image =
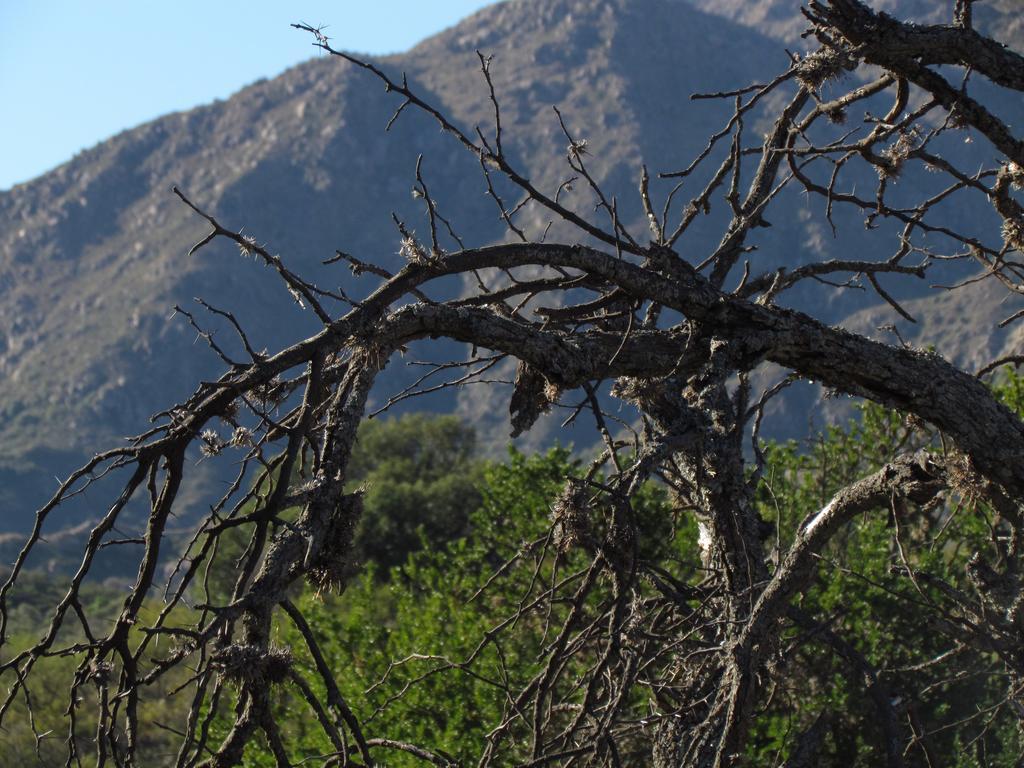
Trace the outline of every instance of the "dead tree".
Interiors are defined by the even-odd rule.
[[[398,110],[422,110],[476,159],[510,237],[503,244],[445,250],[441,244],[456,228],[417,170],[416,186],[429,226],[429,240],[397,222],[406,265],[394,275],[340,251],[334,260],[381,276],[380,287],[359,302],[306,281],[255,240],[201,208],[202,190],[176,193],[210,229],[191,252],[224,238],[275,269],[294,297],[323,323],[320,332],[276,354],[258,353],[237,327],[249,357],[200,387],[127,445],[98,454],[70,477],[38,514],[33,532],[0,592],[1,633],[27,559],[42,539],[50,513],[86,485],[94,495],[107,477],[128,477],[88,539],[80,568],[37,643],[0,661],[9,689],[0,714],[31,689],[34,669],[47,656],[73,654],[80,660],[67,699],[71,720],[97,700],[96,756],[99,764],[135,765],[141,727],[137,711],[140,693],[180,666],[190,670],[178,765],[231,766],[259,734],[282,767],[295,762],[272,706],[280,686],[295,686],[335,748],[327,765],[371,765],[385,750],[400,749],[440,766],[448,762],[428,744],[404,744],[366,731],[342,697],[316,636],[288,595],[303,579],[322,589],[342,589],[361,499],[345,490],[346,468],[374,381],[395,352],[414,340],[444,337],[471,345],[459,382],[479,377],[500,357],[518,361],[510,422],[521,433],[560,399],[591,412],[605,438],[601,483],[568,485],[555,518],[559,546],[584,548],[591,564],[579,579],[542,595],[573,606],[546,651],[544,671],[520,691],[509,691],[506,717],[480,746],[480,765],[504,765],[511,731],[530,734],[525,764],[620,764],[620,744],[641,742],[656,766],[728,766],[743,753],[758,706],[781,669],[768,664],[784,627],[800,622],[792,603],[815,579],[815,554],[843,525],[864,511],[898,504],[912,512],[950,492],[968,474],[1001,514],[1004,575],[1017,573],[1024,488],[1024,426],[976,376],[929,352],[869,340],[780,305],[779,298],[798,283],[859,278],[904,314],[882,283],[892,273],[924,276],[944,258],[976,261],[987,278],[1021,291],[1024,214],[1016,193],[1024,183],[1024,139],[971,92],[979,79],[1016,93],[1024,90],[1024,58],[972,29],[970,0],[958,0],[952,24],[928,27],[902,23],[853,0],[811,0],[804,12],[818,47],[769,82],[710,96],[735,102],[733,115],[688,168],[662,173],[681,184],[658,200],[645,169],[637,169],[649,232],[630,231],[588,169],[587,143],[566,131],[568,176],[591,192],[597,207],[582,212],[532,182],[502,150],[506,135],[487,57],[481,56],[482,88],[490,88],[493,125],[467,133],[408,86],[374,65],[333,49],[319,30],[307,27],[321,49],[363,68],[395,94]],[[802,524],[789,550],[773,563],[764,543],[769,532],[752,501],[758,479],[757,426],[767,401],[796,378],[895,408],[940,431],[948,452],[912,452],[844,489]],[[871,223],[898,222],[902,232],[858,261],[826,260],[788,269],[760,269],[750,243],[784,189],[803,189],[826,210],[859,210]],[[676,505],[699,520],[705,581],[685,588],[638,558],[631,498],[653,476],[669,484]],[[111,627],[97,632],[78,594],[101,547],[116,544],[119,518],[140,497],[150,507],[136,581]],[[210,456],[234,447],[245,457],[236,480],[200,522],[184,551],[169,552],[165,532],[196,447]],[[1024,673],[1018,585],[1002,606],[961,627],[967,642],[989,643],[1005,664],[1009,705],[1020,707]],[[237,527],[252,532],[229,597],[215,600],[203,577],[223,535]],[[286,615],[304,637],[326,697],[321,700],[270,637],[273,616]],[[960,198],[982,200],[999,215],[1003,230],[979,234],[951,230],[939,213],[941,205]],[[951,132],[967,130],[987,142],[995,161],[982,170],[962,168],[936,148]],[[696,254],[686,243],[692,226],[712,205],[725,207],[730,219],[713,251]],[[640,426],[630,440],[615,436],[601,408],[608,384],[612,396],[636,406]],[[888,766],[904,764],[904,725],[886,697],[878,699]],[[912,168],[926,168],[945,184],[939,191],[893,202],[892,180]],[[579,233],[575,242],[549,242],[519,225],[523,210],[540,210]],[[454,300],[431,300],[430,284],[445,276],[475,274],[475,290]],[[567,658],[594,644],[603,649],[582,681],[564,681]],[[842,119],[865,102],[886,98],[888,113],[850,129]],[[653,712],[644,730],[622,714],[638,691],[647,692]],[[745,122],[769,103],[782,103],[766,135],[752,138]],[[209,735],[212,713],[233,708],[234,727],[216,744]],[[851,191],[844,179],[867,168],[878,175],[874,194]],[[597,617],[581,607],[598,582],[614,585]],[[785,372],[780,384],[758,391],[752,374],[771,363]],[[144,620],[140,607],[165,579],[163,611]],[[607,518],[598,535],[573,525],[594,509]],[[812,763],[816,722],[793,757]],[[707,170],[705,187],[684,195],[682,185]],[[68,625],[84,638],[67,648],[58,639]],[[188,599],[195,604],[183,625],[174,609]],[[503,200],[500,183],[518,189],[518,202]],[[80,758],[77,741],[68,738],[69,764]],[[168,578],[160,566],[170,554],[178,565]]]

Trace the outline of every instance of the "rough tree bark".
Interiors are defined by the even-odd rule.
[[[116,468],[130,476],[85,546],[82,565],[37,644],[0,662],[11,689],[0,715],[31,682],[34,667],[49,654],[72,652],[81,660],[70,688],[72,717],[87,683],[99,690],[98,762],[136,765],[138,694],[181,664],[193,668],[191,712],[182,732],[178,765],[232,766],[260,733],[281,766],[293,761],[273,709],[276,686],[294,683],[336,749],[328,765],[370,765],[385,750],[401,750],[442,766],[448,759],[424,746],[368,737],[343,698],[314,633],[288,595],[304,578],[320,588],[343,589],[349,549],[361,508],[358,496],[344,492],[346,467],[373,382],[396,350],[417,339],[447,337],[519,361],[510,415],[517,431],[527,429],[556,399],[580,392],[606,438],[603,480],[582,490],[570,484],[561,503],[607,510],[605,533],[578,540],[593,559],[585,576],[566,593],[550,594],[574,606],[547,652],[545,672],[511,696],[506,718],[480,747],[481,765],[505,764],[509,730],[518,721],[532,734],[526,766],[577,760],[617,766],[619,741],[644,739],[653,766],[729,766],[740,762],[758,706],[778,669],[767,665],[784,625],[804,622],[793,602],[815,579],[815,554],[854,516],[879,507],[927,505],[968,477],[1001,511],[1014,543],[1020,534],[1018,500],[1024,499],[1024,426],[976,376],[931,353],[875,342],[776,304],[780,295],[801,281],[861,276],[901,313],[879,282],[888,273],[925,276],[937,257],[922,244],[926,235],[960,258],[973,259],[1010,290],[1020,290],[1024,219],[1016,193],[1024,183],[1024,144],[1017,133],[950,76],[964,69],[1012,91],[1024,91],[1024,59],[971,28],[970,0],[960,0],[950,26],[924,27],[902,23],[853,0],[811,0],[804,14],[820,46],[769,83],[716,96],[736,101],[733,117],[688,170],[663,175],[681,179],[715,161],[708,186],[683,204],[674,192],[659,215],[643,168],[640,189],[651,232],[629,232],[587,169],[584,144],[567,133],[569,173],[588,184],[598,204],[594,216],[581,213],[534,185],[506,154],[489,60],[481,56],[482,87],[490,87],[495,119],[490,131],[465,132],[399,80],[332,47],[318,30],[306,27],[323,50],[358,65],[386,84],[402,108],[423,110],[478,160],[512,241],[446,253],[437,234],[450,224],[416,172],[432,239],[423,243],[398,223],[407,265],[394,275],[340,252],[336,259],[383,276],[379,289],[341,313],[346,297],[318,289],[237,229],[242,222],[223,224],[179,190],[174,191],[211,229],[192,251],[223,238],[265,261],[323,324],[318,334],[270,356],[254,352],[239,329],[250,357],[160,416],[159,424],[122,447],[101,453],[69,478],[38,515],[35,528],[0,593],[0,641],[6,631],[9,602],[51,512],[84,485],[95,485]],[[898,409],[938,429],[949,451],[910,453],[846,488],[802,524],[789,550],[773,563],[764,545],[771,531],[752,503],[761,465],[745,448],[769,399],[797,377]],[[793,186],[821,198],[822,206],[846,206],[905,225],[894,254],[760,272],[748,242],[783,189]],[[226,447],[208,428],[217,418],[232,424],[246,458],[237,480],[200,523],[166,588],[166,607],[156,619],[142,621],[139,608],[159,581],[165,529],[195,445],[214,455]],[[669,484],[678,509],[692,510],[700,525],[705,582],[687,591],[670,587],[636,555],[632,496],[652,476]],[[147,498],[151,508],[137,580],[110,632],[94,635],[78,594],[93,560],[132,498]],[[204,589],[203,572],[224,533],[243,524],[253,533],[229,600],[216,603]],[[949,230],[934,209],[952,194],[988,200],[1004,224],[988,238]],[[304,638],[327,696],[322,702],[271,640],[271,620],[287,615]],[[931,152],[945,132],[977,130],[1000,159],[977,172]],[[854,648],[835,637],[834,645],[866,679],[885,723],[887,764],[904,764],[903,727]],[[945,193],[890,205],[888,182],[906,166],[920,164],[949,181]],[[714,200],[732,214],[715,251],[697,255],[682,247],[692,224]],[[515,223],[523,208],[538,208],[579,230],[579,243],[534,242]],[[636,406],[641,427],[631,442],[611,437],[596,394],[609,382],[612,396]],[[584,636],[610,648],[583,684],[565,687],[559,677]],[[863,101],[891,96],[889,113],[850,133],[827,122]],[[484,274],[475,293],[442,303],[425,296],[432,280],[475,271]],[[743,123],[775,92],[789,94],[763,141],[751,143]],[[580,605],[601,578],[615,585],[606,621],[582,620]],[[1007,650],[1020,642],[1020,622],[993,619],[970,630]],[[657,728],[641,731],[623,716],[625,702],[639,688],[648,691]],[[234,726],[220,743],[211,743],[209,714],[225,703],[229,684],[236,687]],[[825,711],[799,740],[791,765],[811,765],[830,715]],[[879,173],[875,196],[843,191],[843,175],[866,163]],[[769,362],[790,372],[781,385],[757,393],[751,374]],[[198,604],[195,625],[175,625],[171,610],[191,594]],[[524,202],[509,209],[494,191],[497,178],[518,188]],[[66,650],[56,641],[63,625],[79,626],[87,639]],[[1014,687],[1024,683],[1024,664],[1011,652],[1003,653]],[[870,73],[843,92],[832,81],[860,70]],[[568,723],[557,711],[569,703],[581,714]],[[1018,550],[1012,544],[1004,568],[1015,569]],[[285,524],[280,513],[297,506],[299,516]],[[526,312],[541,303],[556,307],[545,314]],[[299,464],[308,479],[289,486]],[[530,279],[515,277],[520,267],[534,268]]]

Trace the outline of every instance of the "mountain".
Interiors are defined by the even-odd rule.
[[[733,21],[791,45],[797,45],[808,24],[799,11],[802,4],[788,0],[689,0],[696,6],[707,12]],[[973,6],[974,25],[979,31],[1019,51],[1024,40],[1024,16],[1020,12],[1020,0],[988,0]],[[950,0],[868,0],[872,7],[901,19],[922,24],[948,24],[953,16],[954,1]]]
[[[917,322],[912,323],[897,315],[886,303],[869,301],[843,318],[842,324],[850,330],[891,343],[897,341],[921,348],[933,348],[967,370],[975,370],[996,358],[1020,354],[1024,346],[1024,328],[1018,323],[1000,329],[999,323],[1021,309],[1021,300],[992,278],[953,290],[936,292],[931,284],[926,294],[908,300],[903,306]],[[808,26],[798,8],[802,4],[784,0],[689,0],[703,11],[756,30],[796,50],[803,45],[801,34]],[[988,0],[973,5],[973,25],[981,32],[1019,52],[1024,50],[1024,17],[1020,0]],[[954,0],[867,0],[872,7],[895,17],[922,24],[948,24],[953,16]],[[983,86],[989,106],[1014,126],[1024,125],[1021,94]],[[956,226],[983,232],[999,225],[985,205],[964,209],[960,201],[947,213],[958,221]],[[816,405],[830,419],[846,413],[842,402],[818,398]],[[978,157],[978,167],[991,162],[986,147]],[[947,150],[962,158],[965,147],[947,146]],[[954,284],[959,280],[950,273],[939,283]]]
[[[383,128],[399,103],[363,70],[322,55],[216,103],[170,115],[117,135],[40,178],[0,193],[0,505],[4,529],[22,529],[60,476],[99,447],[146,429],[148,415],[188,396],[196,381],[218,375],[221,365],[181,315],[170,319],[175,304],[193,313],[228,351],[238,351],[230,331],[192,302],[197,295],[237,316],[256,347],[272,349],[300,339],[316,327],[269,270],[225,245],[186,255],[206,226],[168,191],[175,184],[226,226],[244,229],[302,274],[357,295],[370,289],[372,281],[320,263],[339,249],[393,269],[400,261],[391,213],[423,229],[422,207],[410,194],[419,155],[427,183],[468,244],[491,244],[506,235],[472,158],[425,116],[408,110],[387,134]],[[406,53],[376,60],[387,72],[407,74],[410,84],[467,130],[490,127],[492,116],[476,50],[493,56],[492,70],[506,128],[505,145],[539,187],[553,190],[566,178],[565,145],[551,105],[557,104],[574,134],[588,140],[589,163],[595,177],[620,199],[622,220],[643,231],[643,218],[635,191],[641,162],[658,171],[682,168],[724,122],[728,104],[689,101],[689,94],[744,85],[787,67],[783,46],[797,42],[801,21],[795,3],[694,0],[509,0],[479,12]],[[795,193],[759,243],[764,263],[788,263],[861,247],[860,220],[848,217],[843,239],[834,240]],[[506,405],[495,405],[495,393],[479,388],[417,401],[419,407],[460,410],[499,445],[507,437]],[[795,292],[789,300],[835,323],[877,301],[863,292]],[[988,23],[1019,37],[1022,29],[1009,1],[985,4]],[[419,374],[395,361],[378,403]],[[713,242],[724,213],[715,209],[691,243],[698,250]],[[547,224],[541,212],[527,211],[522,224],[536,234]],[[891,290],[914,299],[925,287],[906,284]],[[536,444],[551,438],[544,426],[527,436]],[[931,12],[938,4],[906,0],[910,7]],[[572,231],[556,225],[549,237],[575,237]],[[577,189],[574,204],[587,211],[589,200]],[[593,439],[581,427],[579,442]]]

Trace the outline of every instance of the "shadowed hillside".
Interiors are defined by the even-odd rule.
[[[424,178],[467,244],[491,243],[505,233],[473,159],[420,114],[403,115],[387,134],[383,129],[398,103],[362,72],[335,60],[319,57],[213,104],[158,119],[110,139],[43,177],[0,194],[0,504],[6,529],[22,529],[54,481],[94,449],[145,429],[148,415],[188,396],[197,380],[215,377],[222,366],[181,315],[170,319],[175,304],[193,312],[230,353],[239,351],[228,329],[192,302],[197,295],[236,315],[258,350],[295,342],[316,327],[268,269],[226,247],[188,256],[188,248],[205,233],[205,225],[169,192],[175,184],[228,227],[243,228],[294,270],[359,297],[373,284],[341,267],[320,264],[338,249],[392,269],[400,262],[392,212],[415,228],[424,226],[421,206],[410,196],[417,156],[422,154]],[[511,0],[484,10],[405,54],[379,60],[382,68],[407,73],[410,83],[464,126],[488,129],[492,116],[476,50],[494,56],[492,69],[507,131],[506,151],[524,165],[539,188],[554,190],[566,177],[565,144],[551,105],[558,104],[572,132],[588,140],[589,168],[619,201],[621,218],[639,234],[646,230],[635,191],[641,163],[664,172],[684,166],[723,124],[729,104],[689,101],[690,93],[737,87],[786,69],[784,45],[798,45],[797,5],[779,0],[760,4],[671,0]],[[860,217],[837,217],[844,238],[836,240],[794,193],[784,216],[759,235],[760,263],[785,264],[815,256],[837,258],[859,247]],[[416,407],[458,411],[478,424],[484,440],[499,446],[508,436],[506,409],[500,394],[487,388],[416,401]],[[795,294],[787,300],[833,322],[879,301],[872,292],[836,290],[833,294]],[[987,4],[983,24],[1001,27],[1015,42],[1021,34],[1019,21],[1008,2]],[[955,358],[990,330],[970,324],[934,342]],[[726,212],[712,210],[695,242],[710,247]],[[419,372],[394,366],[386,386],[397,391]],[[885,3],[938,17],[940,3]],[[914,296],[926,289],[907,280],[889,287],[897,295]],[[571,200],[580,212],[593,212],[590,198],[578,189]],[[522,223],[536,235],[548,223],[538,214]],[[543,422],[526,438],[535,445],[549,440]],[[573,238],[574,232],[555,226],[549,238]],[[973,219],[975,212],[956,211],[949,215]],[[578,443],[589,444],[592,434],[580,432]],[[969,144],[955,151],[985,152]]]

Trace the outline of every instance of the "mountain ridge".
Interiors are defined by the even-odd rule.
[[[216,375],[219,365],[211,353],[194,348],[195,333],[183,319],[166,320],[175,303],[191,311],[195,295],[236,313],[258,347],[276,348],[299,339],[316,328],[270,272],[221,244],[190,258],[187,252],[206,227],[168,192],[174,183],[227,226],[241,227],[280,254],[292,269],[358,294],[371,283],[320,263],[339,247],[392,269],[400,264],[390,213],[419,226],[423,213],[410,195],[417,157],[440,203],[453,209],[468,244],[499,242],[506,235],[492,203],[485,197],[476,162],[422,114],[404,114],[387,135],[382,129],[399,103],[355,68],[324,55],[244,88],[225,100],[164,116],[123,132],[37,179],[0,194],[0,509],[21,528],[55,474],[66,472],[97,446],[143,430],[149,414],[187,396],[196,380]],[[645,220],[635,194],[640,164],[657,160],[663,171],[686,162],[720,126],[729,105],[690,105],[689,93],[745,85],[769,69],[782,71],[788,62],[781,44],[791,32],[770,27],[774,40],[738,22],[753,23],[739,5],[718,5],[702,0],[508,0],[482,10],[403,53],[371,60],[396,73],[406,71],[412,84],[468,129],[489,124],[492,115],[475,50],[494,55],[492,70],[507,125],[507,148],[542,188],[555,189],[565,176],[564,145],[551,105],[558,102],[573,132],[586,139],[595,176],[622,199],[623,221],[643,229]],[[764,236],[768,258],[793,259],[833,247],[798,206]],[[468,392],[431,405],[476,417],[492,444],[507,436],[499,393]],[[835,293],[814,308],[835,323],[864,304]],[[697,235],[698,244],[717,236],[717,210]],[[206,317],[228,350],[237,350],[226,327]],[[541,213],[527,213],[524,224],[539,232],[546,223]],[[543,425],[526,439],[539,446],[552,435]],[[393,388],[409,379],[397,365],[391,374]],[[778,0],[764,7],[782,20],[784,5]],[[556,225],[551,237],[576,237],[569,229]]]

